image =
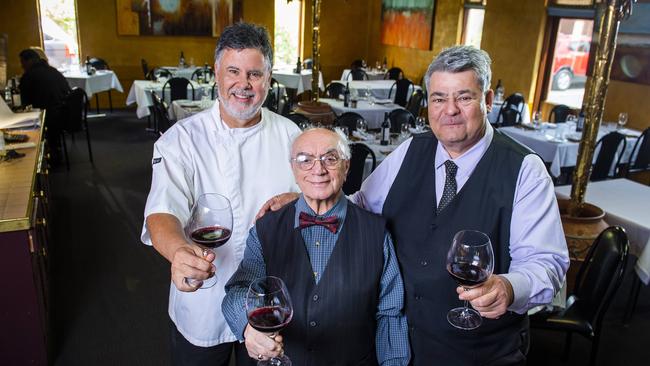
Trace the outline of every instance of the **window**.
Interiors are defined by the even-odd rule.
[[[278,68],[282,68],[295,67],[297,61],[301,54],[302,38],[302,1],[275,0],[275,15],[274,38],[274,65]]]
[[[41,0],[40,5],[41,25],[43,36],[44,50],[50,65],[57,68],[70,66],[79,64],[75,4],[75,0]]]
[[[587,75],[593,26],[594,20],[565,18],[560,17],[555,35],[555,41],[550,47],[552,57],[551,66],[546,75],[548,82],[547,96],[546,101],[553,104],[564,104],[577,109],[581,108],[584,94],[584,87]]]
[[[471,45],[477,48],[480,48],[482,36],[483,23],[485,12],[485,0],[466,0],[465,4],[463,20],[463,36],[462,43],[465,45]]]

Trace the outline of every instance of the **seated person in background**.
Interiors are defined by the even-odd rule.
[[[19,53],[21,65],[24,71],[19,84],[21,99],[21,104],[24,106],[31,105],[36,108],[46,109],[45,122],[47,127],[46,138],[50,141],[49,145],[51,150],[51,159],[55,163],[61,158],[59,146],[61,126],[61,108],[66,95],[71,91],[68,83],[64,76],[57,70],[51,66],[33,49],[25,49]]]
[[[251,228],[242,262],[226,286],[227,293],[222,305],[223,312],[234,334],[245,343],[250,356],[259,360],[267,360],[286,352],[294,365],[407,365],[410,355],[406,319],[402,312],[404,294],[402,281],[391,240],[385,228],[385,221],[380,217],[361,209],[347,200],[341,191],[349,166],[350,151],[345,137],[331,130],[319,128],[304,131],[292,144],[291,163],[295,179],[303,193],[297,200],[278,211],[268,213]],[[249,284],[254,280],[265,276],[279,277],[286,283],[294,308],[293,319],[280,335],[275,336],[259,332],[247,324],[245,297]]]

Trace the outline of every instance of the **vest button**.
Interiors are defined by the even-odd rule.
[[[309,325],[312,327],[316,327],[317,325],[318,324],[314,321],[310,321]]]
[[[423,266],[427,266],[428,264],[429,263],[425,260],[423,260],[419,263]]]
[[[431,224],[431,229],[437,229],[438,225],[434,223]]]
[[[314,300],[312,301],[316,301],[320,298],[319,297],[318,295],[314,295],[312,299]]]

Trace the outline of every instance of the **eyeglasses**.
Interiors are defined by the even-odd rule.
[[[341,160],[345,160],[340,158],[336,155],[331,153],[327,153],[319,157],[315,157],[307,154],[299,154],[294,158],[290,161],[298,165],[301,170],[309,170],[313,168],[316,161],[320,161],[323,166],[327,169],[332,169],[336,168]]]

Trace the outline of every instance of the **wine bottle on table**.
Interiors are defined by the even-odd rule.
[[[182,51],[180,52],[179,63],[179,67],[183,68],[186,65],[185,62],[184,52]]]
[[[296,73],[301,73],[302,69],[302,63],[300,57],[298,57],[296,65]]]
[[[381,137],[380,144],[383,145],[388,145],[390,141],[390,122],[388,112],[387,113],[386,111],[384,120],[381,126]]]
[[[346,87],[344,91],[344,107],[349,107],[350,101],[350,96],[349,83],[350,82],[346,83]]]

